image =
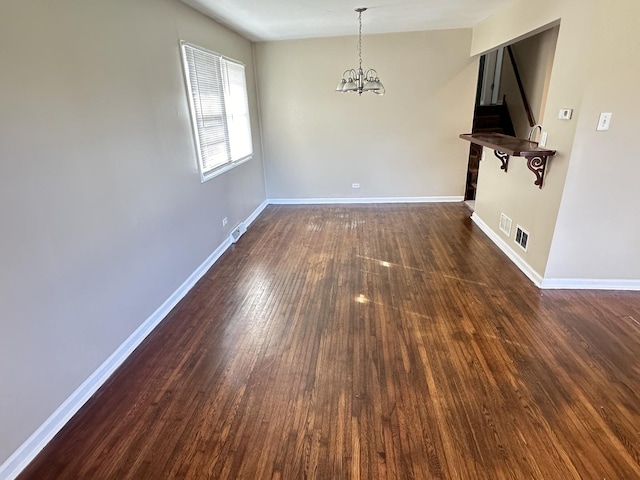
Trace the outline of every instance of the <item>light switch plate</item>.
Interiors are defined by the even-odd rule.
[[[571,109],[559,109],[558,119],[565,120],[570,120],[572,117],[573,110]]]
[[[610,125],[612,117],[612,113],[601,113],[599,119],[597,129],[599,131],[605,131],[609,130]]]

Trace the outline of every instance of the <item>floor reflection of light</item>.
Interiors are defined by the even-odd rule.
[[[256,345],[261,345],[264,341],[266,333],[272,326],[261,312],[267,312],[279,307],[280,297],[274,294],[274,282],[273,268],[266,262],[257,264],[239,279],[235,287],[235,295],[239,302],[238,308],[228,313],[233,315],[235,325],[243,325],[243,334],[246,342],[254,341]],[[230,348],[237,341],[237,337],[232,336],[228,338]]]
[[[368,300],[365,295],[361,294],[355,299],[357,301],[355,302],[361,303],[363,304],[368,302]]]
[[[385,261],[380,261],[380,265],[387,268],[390,268],[391,264],[389,262]]]

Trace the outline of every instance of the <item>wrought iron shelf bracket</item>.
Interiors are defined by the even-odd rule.
[[[533,172],[536,177],[534,184],[535,185],[542,189],[547,162],[547,156],[535,156],[531,157],[525,157],[527,160],[527,166],[529,170]],[[502,164],[500,168],[507,174],[510,156],[510,155],[501,151],[495,150],[494,155],[500,160]]]
[[[510,155],[506,153],[496,150],[495,149],[494,154],[494,155],[500,160],[502,164],[500,168],[507,174]]]
[[[556,150],[549,150],[539,147],[537,143],[501,134],[493,133],[473,133],[471,134],[461,134],[460,138],[483,147],[488,147],[494,150],[494,154],[501,162],[501,169],[507,174],[510,156],[524,157],[527,161],[527,167],[535,176],[534,184],[542,190],[548,159],[556,154]]]
[[[548,156],[536,156],[534,157],[527,157],[527,168],[535,174],[536,178],[533,185],[537,185],[541,190],[542,188],[547,162]]]

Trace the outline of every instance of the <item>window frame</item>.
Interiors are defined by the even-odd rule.
[[[203,183],[252,159],[254,154],[251,127],[251,122],[246,75],[246,65],[242,62],[189,42],[180,40],[180,53],[182,64],[194,144],[198,169],[201,181]],[[227,154],[227,161],[209,169],[205,169],[205,160],[203,156],[203,143],[200,137],[201,130],[199,123],[205,115],[198,117],[190,72],[190,66],[187,54],[187,47],[204,54],[216,57],[218,64],[218,73],[223,93],[219,99],[222,105],[222,119],[224,127],[224,134],[225,150]],[[228,63],[242,67],[242,74],[244,90],[244,100],[246,104],[246,119],[247,129],[239,133],[249,140],[245,146],[248,150],[248,154],[234,159],[232,155],[230,127],[233,121],[226,109],[227,104],[232,97],[229,86],[227,68]],[[199,96],[200,90],[198,90],[198,98],[203,98]]]

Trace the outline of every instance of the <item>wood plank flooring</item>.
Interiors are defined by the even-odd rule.
[[[22,474],[21,479],[508,479],[640,479],[640,294],[631,292],[538,291],[471,222],[464,204],[333,206],[270,206],[110,380]]]

